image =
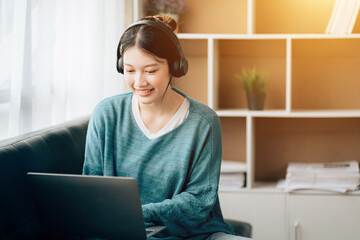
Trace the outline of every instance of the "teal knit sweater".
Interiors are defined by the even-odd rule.
[[[167,229],[155,236],[164,239],[204,239],[212,233],[217,232],[232,233],[232,228],[224,222],[221,211],[217,194],[222,151],[220,122],[215,112],[207,106],[188,97],[190,103],[188,116],[183,123],[171,131],[154,139],[148,139],[137,126],[131,110],[131,101],[132,93],[125,93],[108,98],[99,103],[94,111],[89,124],[86,142],[85,160],[82,174],[95,175],[133,177],[137,179],[141,198],[145,226],[158,225],[165,225]],[[178,90],[173,89],[179,93],[187,97]]]

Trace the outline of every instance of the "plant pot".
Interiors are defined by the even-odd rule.
[[[264,107],[265,97],[267,95],[263,94],[247,94],[247,96],[248,106],[249,110],[263,110]]]

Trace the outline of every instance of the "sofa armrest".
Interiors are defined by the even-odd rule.
[[[252,232],[252,227],[250,223],[240,221],[236,220],[226,219],[224,220],[233,227],[235,234],[235,235],[240,236],[251,238]]]
[[[40,230],[30,190],[29,189],[26,176],[27,172],[69,173],[77,174],[81,174],[84,158],[85,144],[87,128],[89,118],[87,117],[26,134],[6,140],[0,141],[0,239],[37,239]]]

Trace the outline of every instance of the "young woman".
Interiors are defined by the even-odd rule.
[[[230,235],[234,231],[223,219],[217,194],[222,151],[220,122],[214,111],[205,105],[189,97],[170,85],[173,77],[181,77],[187,73],[187,62],[177,38],[173,32],[177,24],[172,18],[160,15],[152,17],[147,17],[130,26],[123,34],[119,42],[117,67],[119,72],[123,73],[131,92],[114,96],[103,100],[94,111],[89,124],[83,173],[93,175],[133,177],[137,179],[141,198],[145,226],[160,225],[166,226],[166,230],[156,235],[158,238],[175,239],[243,239]]]

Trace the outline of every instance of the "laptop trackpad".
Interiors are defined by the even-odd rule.
[[[149,227],[145,229],[146,231],[146,235],[148,239],[150,237],[165,229],[167,227],[163,226],[151,226],[153,227]]]

